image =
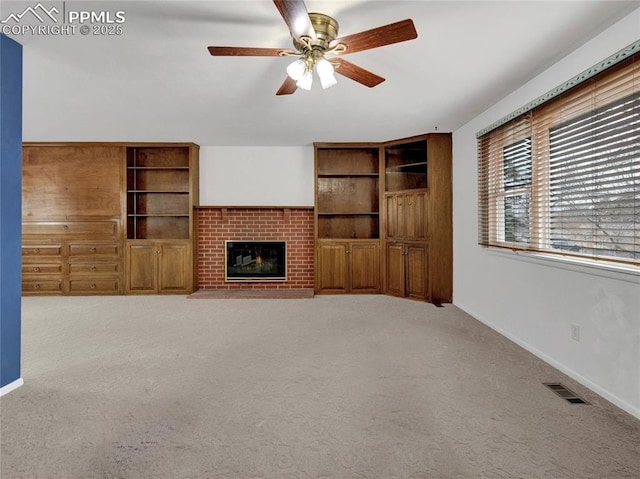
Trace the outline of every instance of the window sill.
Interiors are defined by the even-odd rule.
[[[489,254],[505,258],[513,259],[582,273],[604,277],[617,280],[640,284],[640,267],[603,261],[590,261],[572,257],[539,253],[537,253],[488,247]]]

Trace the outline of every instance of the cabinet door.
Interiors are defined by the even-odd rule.
[[[157,291],[158,275],[158,250],[157,245],[150,243],[144,243],[142,244],[129,244],[127,254],[127,291],[133,293],[152,293]]]
[[[348,280],[347,259],[348,243],[344,242],[324,242],[319,244],[318,251],[318,264],[316,282],[316,286],[317,292],[336,293],[344,293],[348,292]]]
[[[395,204],[396,202],[397,231],[396,238],[401,239],[406,238],[407,234],[406,202],[406,198],[404,194],[397,194]]]
[[[404,251],[404,245],[401,243],[388,243],[386,251],[386,264],[387,286],[387,293],[398,296],[404,296],[405,277],[404,270],[405,272],[404,264],[405,260]]]
[[[375,243],[351,243],[349,247],[348,254],[350,258],[350,292],[357,293],[377,293],[380,291],[379,246],[377,242]]]
[[[190,248],[188,243],[168,243],[166,244],[161,244],[156,248],[159,252],[158,257],[158,290],[162,293],[189,293],[191,288]]]
[[[405,213],[405,225],[406,239],[415,240],[426,240],[426,223],[425,219],[426,211],[426,203],[425,205],[426,195],[422,191],[421,193],[411,193],[405,195],[405,203],[404,207]]]
[[[425,300],[428,299],[427,277],[427,246],[420,244],[408,244],[405,246],[406,270],[406,296],[417,299]]]
[[[398,228],[397,205],[397,195],[388,195],[385,197],[386,211],[386,237],[390,239],[396,239],[398,235]]]

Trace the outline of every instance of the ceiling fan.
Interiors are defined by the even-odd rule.
[[[287,68],[287,77],[275,95],[286,95],[294,93],[297,88],[305,90],[311,89],[314,69],[320,79],[323,88],[327,88],[336,84],[334,72],[342,75],[368,87],[373,87],[384,81],[385,79],[339,57],[325,58],[329,55],[342,55],[361,51],[418,38],[412,19],[408,19],[346,36],[338,37],[338,22],[329,16],[321,13],[308,13],[303,0],[273,0],[290,31],[295,49],[209,46],[208,50],[212,56],[268,56],[297,57]]]

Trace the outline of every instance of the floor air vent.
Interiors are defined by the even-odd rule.
[[[546,386],[559,396],[566,400],[568,402],[574,404],[589,404],[588,402],[580,397],[575,393],[567,388],[561,383],[542,383]]]

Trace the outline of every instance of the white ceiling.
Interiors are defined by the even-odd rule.
[[[287,28],[271,0],[237,0],[233,1],[65,2],[65,10],[124,11],[126,15],[122,36],[69,35],[65,36],[16,35],[12,37],[24,45],[24,140],[29,141],[192,141],[201,145],[240,146],[310,145],[313,141],[380,141],[434,131],[453,131],[640,5],[637,1],[389,1],[306,1],[307,10],[332,15],[340,24],[340,35],[351,34],[411,17],[418,32],[418,39],[345,56],[350,61],[387,79],[372,90],[338,74],[338,85],[323,91],[316,80],[311,92],[300,91],[288,96],[275,96],[291,59],[272,57],[211,57],[206,49],[208,45],[292,48]],[[0,11],[2,18],[37,2],[4,2]]]

